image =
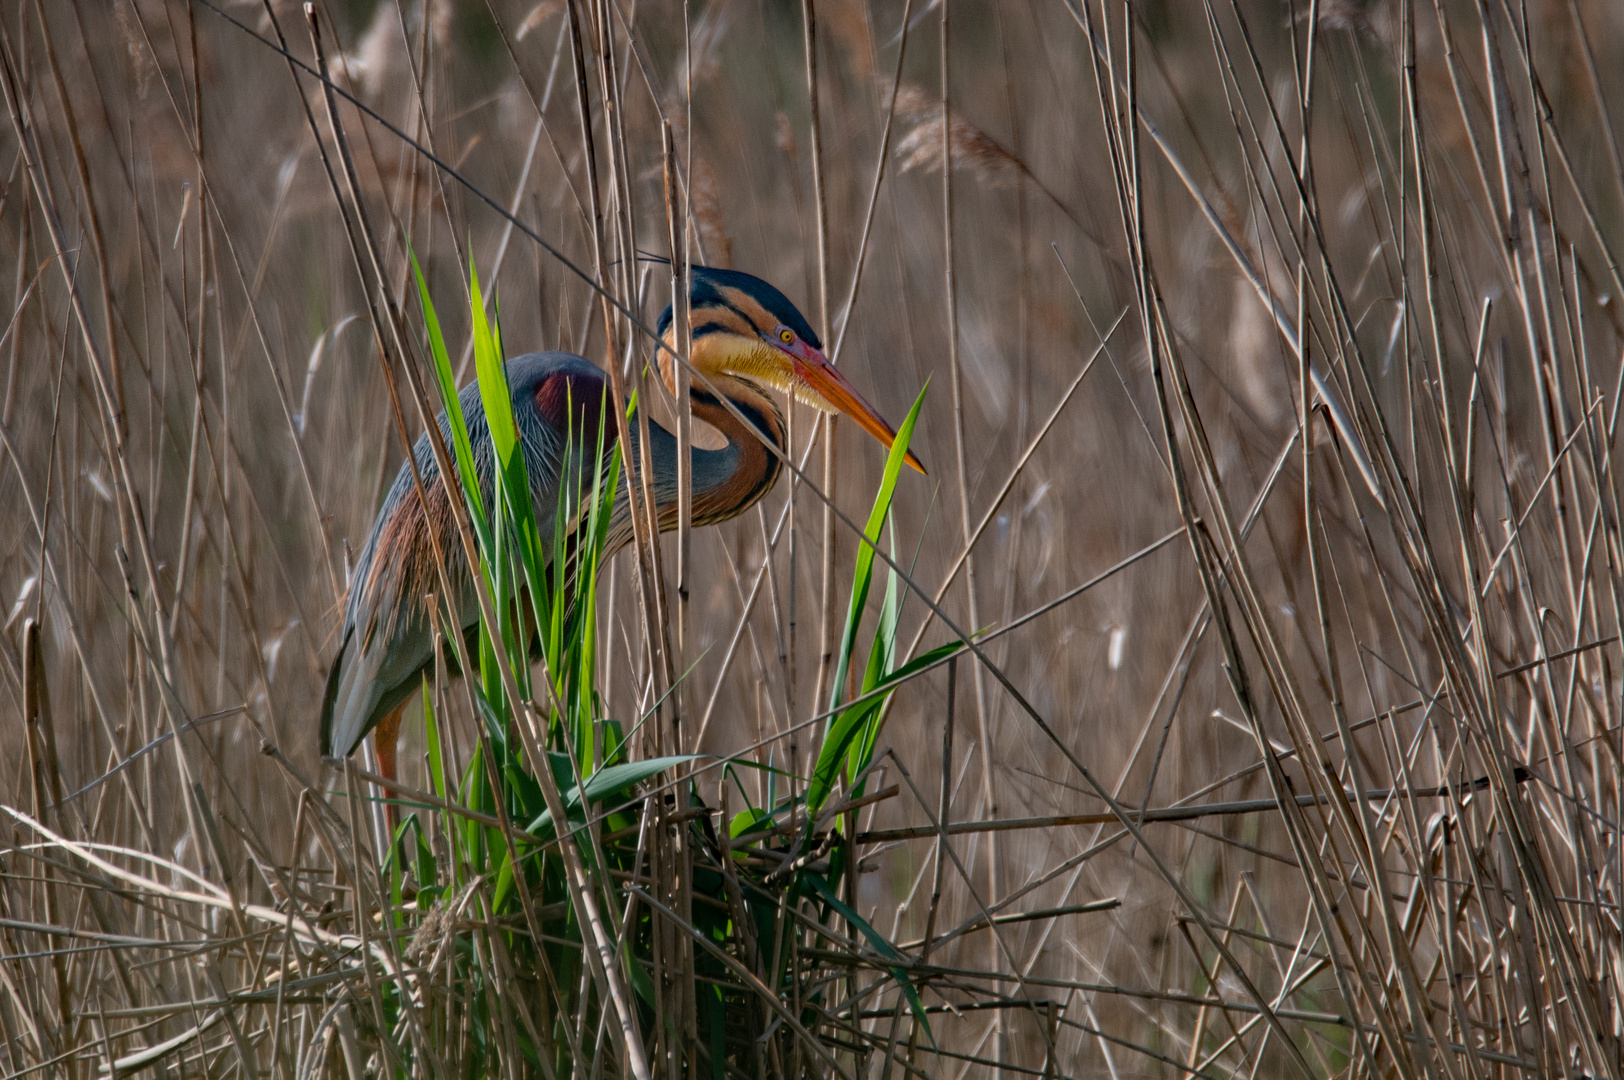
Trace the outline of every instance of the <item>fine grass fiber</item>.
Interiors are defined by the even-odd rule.
[[[98,1077],[1339,1077],[1470,1078],[1623,1076],[1624,546],[1616,438],[1624,380],[1624,7],[1602,0],[933,0],[622,2],[618,0],[27,0],[0,8],[0,288],[11,304],[0,342],[0,733],[15,749],[0,770],[0,1076]],[[715,436],[687,418],[683,336],[668,391],[648,331],[695,264],[747,269],[792,296],[849,378],[901,431],[893,451],[792,401],[784,476],[760,505],[723,526],[652,536],[641,467],[613,442],[575,445],[556,508],[531,505],[501,362],[510,352],[578,351],[611,375],[598,433],[658,418],[686,446]],[[434,663],[404,719],[395,794],[380,786],[370,743],[341,768],[320,760],[316,726],[351,563],[410,444],[472,382],[491,421],[496,482],[479,489],[460,416],[436,450],[481,606],[471,637],[440,613]],[[630,512],[632,542],[607,551],[609,519]]]

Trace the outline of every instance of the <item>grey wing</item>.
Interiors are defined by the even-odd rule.
[[[424,486],[425,500],[418,499],[409,468],[403,464],[384,502],[354,570],[342,628],[340,650],[329,675],[320,719],[321,755],[341,758],[353,752],[370,730],[418,687],[423,671],[433,662],[433,634],[425,599],[428,593],[441,591],[427,525],[439,540],[461,627],[465,631],[478,622],[478,605],[472,581],[427,434],[414,445],[414,455]],[[545,538],[551,534],[557,487],[557,448],[548,431],[520,423],[537,524]],[[486,507],[491,504],[493,465],[489,435],[476,384],[468,386],[459,395],[468,428],[476,475]],[[449,449],[449,423],[443,412],[438,420]]]

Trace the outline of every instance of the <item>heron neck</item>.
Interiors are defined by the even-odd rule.
[[[691,415],[713,426],[726,440],[726,446],[716,450],[691,448],[694,525],[714,524],[734,517],[755,504],[776,483],[781,467],[780,453],[785,445],[785,426],[781,411],[767,394],[729,385],[729,399],[750,424],[744,423],[711,392],[695,387],[691,393]],[[654,464],[655,500],[661,531],[677,527],[677,439],[672,433],[650,420],[649,433]],[[762,444],[762,435],[772,442],[773,449]],[[637,425],[633,425],[633,440],[638,440]]]

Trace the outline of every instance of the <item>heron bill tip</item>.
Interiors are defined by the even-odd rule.
[[[796,371],[803,381],[836,410],[851,419],[889,450],[895,442],[897,432],[874,408],[867,403],[850,383],[827,359],[821,352],[809,346],[804,346],[794,355]],[[905,457],[906,462],[922,475],[929,475],[921,460],[910,450]]]

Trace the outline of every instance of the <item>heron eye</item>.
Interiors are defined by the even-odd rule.
[[[779,333],[780,340],[787,344],[793,343],[795,339],[795,335],[793,331],[787,328],[782,328]]]

